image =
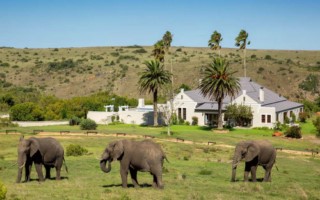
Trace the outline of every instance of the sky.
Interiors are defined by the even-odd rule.
[[[247,48],[254,49],[301,50],[320,50],[320,1],[316,0],[205,0],[79,0],[0,0],[0,46],[20,48],[52,48],[75,47],[122,46],[137,45],[150,46],[159,41],[167,30],[173,34],[172,46],[207,47],[211,34],[216,30],[222,34],[223,39],[221,43],[222,48],[235,48],[235,39],[242,28],[249,33],[249,39],[251,43]]]

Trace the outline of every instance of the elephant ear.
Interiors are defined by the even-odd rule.
[[[251,161],[260,153],[260,149],[257,144],[253,143],[255,142],[252,142],[248,143],[248,144],[246,152],[245,157],[244,157],[246,162],[250,162]]]
[[[115,160],[119,159],[122,155],[124,151],[124,147],[122,141],[118,141],[114,143],[113,147],[113,151],[112,156],[114,160]]]
[[[36,138],[31,138],[29,139],[30,141],[30,156],[32,157],[36,152],[40,150],[40,145],[38,141],[39,140],[34,139]]]

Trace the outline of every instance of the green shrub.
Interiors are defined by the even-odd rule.
[[[71,126],[78,125],[81,123],[81,119],[79,117],[73,116],[69,121],[69,125]]]
[[[320,137],[320,116],[317,116],[315,120],[313,120],[313,125],[315,126],[317,133],[316,132],[317,137]]]
[[[4,184],[0,181],[0,200],[2,200],[6,199],[7,188],[6,188]]]
[[[299,118],[300,122],[305,123],[309,116],[307,112],[300,112],[299,114]]]
[[[0,118],[0,128],[9,127],[15,127],[18,125],[13,123],[12,123],[10,119],[8,118]]]
[[[212,171],[206,169],[202,169],[199,173],[199,175],[211,175],[212,173]]]
[[[192,118],[192,125],[198,125],[198,117],[194,116]]]
[[[96,122],[90,119],[83,119],[80,123],[80,129],[83,130],[96,130],[97,126]]]
[[[139,48],[141,49],[134,50],[133,53],[147,53],[147,51],[143,48]]]
[[[265,58],[267,60],[271,60],[273,58],[269,55],[266,55]]]
[[[285,133],[286,138],[287,137],[296,138],[300,138],[302,137],[301,128],[298,126],[294,126],[290,127]]]
[[[31,102],[27,102],[25,103],[17,104],[12,107],[11,106],[10,114],[10,118],[11,120],[22,121],[40,121],[44,120],[44,115],[40,108],[37,104]]]
[[[66,151],[66,155],[69,156],[81,156],[86,154],[87,152],[88,154],[88,150],[81,146],[77,144],[71,144],[67,146]]]

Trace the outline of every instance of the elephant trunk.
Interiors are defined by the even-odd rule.
[[[101,160],[100,163],[100,168],[103,172],[108,173],[111,171],[111,161],[109,160]],[[108,163],[108,167],[106,167],[107,161]]]
[[[19,157],[18,162],[18,174],[16,182],[19,183],[21,182],[23,168],[25,167],[26,162],[26,158],[24,155],[23,157]]]
[[[235,182],[236,174],[236,167],[237,169],[236,165],[235,168],[233,165],[232,170],[232,176],[231,181],[234,182]]]
[[[240,161],[237,156],[234,156],[232,164],[232,174],[231,181],[234,182],[235,182],[236,178],[236,172],[237,166]]]

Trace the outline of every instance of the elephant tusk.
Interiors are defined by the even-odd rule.
[[[22,166],[19,166],[20,170],[21,169],[25,166],[26,162],[24,162]]]
[[[95,157],[96,160],[101,160],[101,158],[99,158],[96,154]]]

